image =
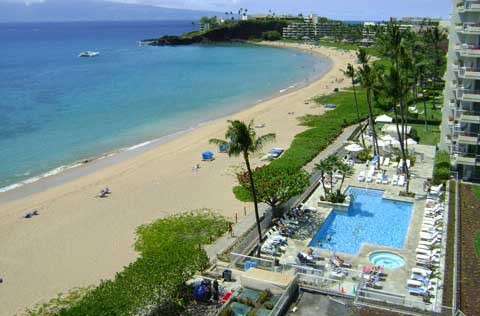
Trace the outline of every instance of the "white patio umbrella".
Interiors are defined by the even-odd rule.
[[[397,139],[392,136],[388,134],[381,136],[381,140],[388,142],[392,142],[396,140]]]
[[[406,142],[408,146],[409,145],[415,145],[419,143],[411,138],[408,138]]]
[[[363,150],[363,147],[355,143],[354,143],[352,144],[351,144],[345,147],[345,150],[349,152],[359,152]]]
[[[384,114],[385,115],[382,115],[378,116],[375,120],[375,122],[380,123],[391,123],[393,120],[393,118],[389,116]]]
[[[378,143],[377,141],[379,147],[387,147],[391,145],[391,141],[388,141],[380,139],[379,141],[378,139]]]

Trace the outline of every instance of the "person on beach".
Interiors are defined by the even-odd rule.
[[[229,222],[228,225],[228,232],[230,236],[230,237],[234,237],[233,226],[231,222]]]

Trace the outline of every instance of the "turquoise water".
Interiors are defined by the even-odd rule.
[[[2,56],[0,60],[0,132],[0,187],[9,186],[83,159],[99,156],[104,153],[127,147],[195,126],[202,122],[235,112],[246,106],[319,75],[329,67],[327,61],[294,50],[244,45],[161,47],[136,46],[138,40],[166,34],[176,34],[192,30],[191,22],[84,22],[75,23],[0,24],[0,41],[2,45]],[[100,56],[93,58],[77,58],[78,53],[86,50],[100,51]]]
[[[410,221],[413,205],[413,203],[386,199],[383,199],[384,191],[352,187],[348,187],[347,194],[353,194],[353,201],[349,208],[348,212],[340,211],[332,211],[327,218],[309,244],[309,246],[321,248],[339,252],[355,254],[358,253],[363,243],[367,243],[396,248],[403,248],[404,242]],[[328,236],[332,238],[328,242]]]

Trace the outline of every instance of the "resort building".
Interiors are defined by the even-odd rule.
[[[290,24],[283,29],[283,37],[287,39],[306,39],[313,40],[343,38],[347,31],[347,27],[344,23],[337,21],[321,21],[324,19],[320,19],[315,15],[309,15],[300,22],[295,22]]]
[[[450,152],[452,156],[452,164],[464,179],[480,179],[480,140],[479,136],[480,126],[480,1],[464,0],[453,0],[453,11],[451,17],[447,71],[445,77],[446,82],[445,87],[442,133],[440,148]]]

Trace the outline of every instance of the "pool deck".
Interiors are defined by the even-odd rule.
[[[405,188],[388,184],[378,184],[374,181],[369,183],[357,181],[360,172],[366,170],[365,164],[355,164],[355,173],[351,178],[345,179],[344,190],[349,186],[372,189],[385,190],[384,198],[412,202],[414,202],[410,221],[403,248],[399,249],[370,244],[363,244],[358,254],[336,253],[343,257],[346,262],[352,262],[352,270],[362,271],[363,266],[371,266],[369,255],[375,251],[389,251],[400,255],[407,261],[403,267],[395,269],[385,269],[386,279],[379,282],[382,291],[403,295],[406,299],[421,302],[421,297],[410,295],[405,287],[407,281],[410,277],[412,268],[417,267],[415,250],[418,244],[423,219],[424,205],[427,195],[423,188],[423,184],[426,179],[432,177],[435,152],[435,147],[431,146],[415,145],[417,161],[411,170],[410,191],[415,193],[415,198],[400,197],[399,192]],[[311,238],[300,240],[291,237],[286,251],[280,258],[281,263],[294,263],[297,252],[306,252]],[[323,189],[320,185],[305,203],[306,207],[317,209],[317,217],[325,219],[331,212],[333,208],[318,206]],[[358,284],[358,275],[356,271],[351,271],[343,283],[346,293],[353,293],[353,287]],[[392,166],[386,167],[382,166],[381,170],[385,170],[390,181],[397,172],[397,168]],[[321,250],[321,255],[327,258],[327,260],[317,262],[328,266],[328,258],[333,254],[327,250]],[[441,302],[441,290],[435,292],[432,301],[436,300]],[[352,278],[352,282],[345,282]],[[443,270],[442,264],[439,269]],[[314,231],[312,237],[317,232]]]

